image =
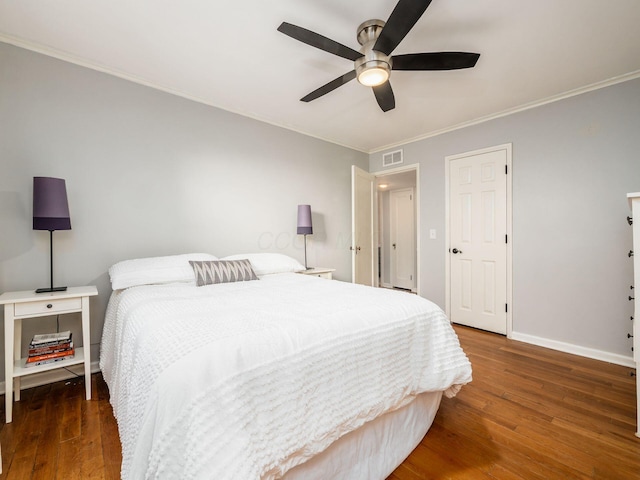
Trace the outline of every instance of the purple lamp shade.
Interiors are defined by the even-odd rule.
[[[33,230],[70,230],[71,226],[69,210],[67,198],[65,180],[56,178],[46,177],[34,177],[33,190]]]
[[[298,205],[297,222],[297,234],[301,234],[305,235],[313,233],[312,222],[311,210],[310,205]]]

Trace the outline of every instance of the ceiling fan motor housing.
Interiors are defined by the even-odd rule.
[[[392,66],[392,60],[390,56],[378,51],[374,50],[373,47],[385,24],[384,20],[374,19],[362,23],[357,30],[357,40],[362,46],[360,52],[364,55],[357,59],[354,63],[358,81],[368,86],[373,86],[367,82],[362,74],[373,70],[386,77],[384,81],[388,80]]]
[[[357,39],[360,45],[364,45],[371,42],[375,42],[377,39],[385,24],[385,21],[377,19],[373,19],[364,22],[359,25],[357,29]]]

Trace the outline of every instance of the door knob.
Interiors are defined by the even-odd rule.
[[[454,254],[462,253],[462,251],[457,249],[458,248],[453,248],[452,251],[453,255]]]

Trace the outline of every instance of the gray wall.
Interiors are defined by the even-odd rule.
[[[303,238],[295,235],[297,204],[307,203],[312,206],[315,235],[308,237],[309,265],[334,267],[336,279],[350,280],[351,193],[350,166],[354,164],[367,169],[367,155],[67,63],[0,43],[0,291],[28,290],[49,285],[49,233],[31,230],[32,176],[52,176],[66,179],[73,230],[54,232],[54,278],[56,285],[98,285],[99,297],[92,300],[92,344],[99,344],[106,304],[111,291],[107,268],[122,259],[191,252],[206,252],[221,256],[237,253],[272,251],[288,254],[303,262]],[[53,327],[52,318],[25,322],[25,341],[35,328],[41,331]],[[76,329],[80,319],[69,316],[62,325]]]
[[[404,145],[405,164],[420,163],[421,180],[421,294],[444,307],[445,300],[445,156],[508,143],[513,143],[513,331],[519,333],[630,357],[631,342],[625,337],[630,328],[631,305],[627,298],[632,280],[632,261],[626,256],[631,247],[631,230],[625,219],[629,211],[625,193],[640,191],[640,80],[636,79],[445,134]],[[370,171],[383,171],[381,152],[370,156]],[[438,238],[431,241],[427,233],[430,228],[437,228]]]

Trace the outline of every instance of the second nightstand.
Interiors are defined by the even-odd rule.
[[[306,275],[310,275],[319,277],[331,280],[332,278],[332,273],[336,270],[332,268],[318,267],[314,267],[303,271],[297,272]]]
[[[40,293],[36,294],[32,291],[6,292],[0,295],[0,305],[4,305],[5,347],[5,371],[6,423],[10,423],[12,418],[13,395],[16,401],[20,401],[20,380],[22,376],[84,363],[85,385],[87,401],[91,398],[90,344],[90,328],[89,297],[97,295],[97,288],[92,285],[82,287],[69,287],[66,291],[60,292]],[[83,347],[76,348],[74,358],[44,365],[25,367],[26,359],[21,358],[22,338],[22,320],[24,319],[70,313],[81,312],[82,322]]]

